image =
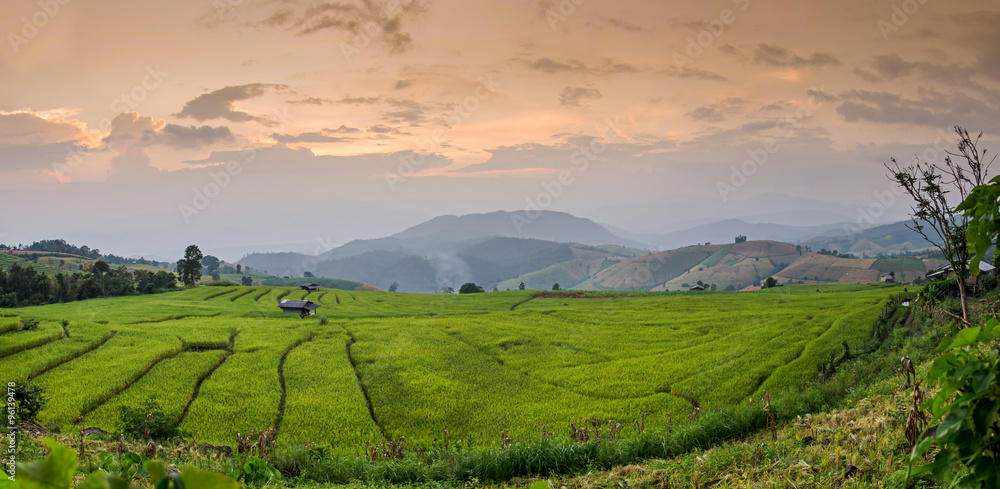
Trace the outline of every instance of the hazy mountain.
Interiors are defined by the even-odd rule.
[[[734,242],[736,236],[742,235],[751,240],[770,240],[788,242],[798,242],[825,235],[844,235],[845,223],[835,223],[813,226],[796,226],[768,223],[752,223],[739,219],[729,219],[661,235],[653,235],[633,236],[643,238],[650,245],[657,249],[668,250],[701,243],[711,243],[724,244]]]

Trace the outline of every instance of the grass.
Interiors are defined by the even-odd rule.
[[[497,441],[504,429],[513,440],[528,440],[543,428],[561,431],[582,418],[628,425],[644,415],[651,420],[684,419],[698,406],[708,411],[744,402],[766,382],[770,390],[786,390],[816,376],[816,362],[841,349],[840,341],[861,342],[884,299],[900,289],[879,285],[791,287],[751,293],[630,293],[606,292],[539,295],[532,291],[453,295],[326,290],[307,296],[321,305],[317,316],[304,319],[280,312],[275,299],[305,297],[305,290],[281,287],[203,287],[156,295],[101,299],[12,310],[20,316],[42,319],[42,330],[57,333],[58,319],[70,318],[73,337],[24,351],[46,359],[26,362],[28,375],[65,360],[37,378],[54,397],[42,414],[43,423],[74,424],[80,413],[113,429],[115,406],[132,405],[155,393],[172,416],[188,405],[181,427],[211,443],[234,445],[235,435],[279,425],[279,441],[292,445],[312,440],[337,453],[353,453],[362,442],[405,436],[410,444],[432,445],[447,429],[453,442],[481,448]],[[118,333],[100,347],[79,356],[112,330]]]

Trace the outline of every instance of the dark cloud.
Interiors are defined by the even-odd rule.
[[[837,65],[840,63],[838,59],[832,55],[827,53],[818,52],[805,57],[800,56],[783,47],[771,44],[761,43],[755,49],[753,53],[753,60],[757,62],[777,67],[792,67],[796,68],[819,67]]]
[[[561,62],[548,58],[541,58],[533,61],[525,61],[526,66],[530,69],[549,74],[565,72],[575,72],[596,75],[604,75],[622,73],[634,73],[640,70],[631,64],[619,62],[612,58],[605,58],[601,63],[594,65],[588,65],[578,60],[570,59],[565,62]]]
[[[565,87],[560,93],[559,97],[560,105],[567,106],[581,107],[587,100],[596,100],[603,97],[600,91],[592,88],[578,87]]]
[[[355,36],[366,36],[388,47],[391,53],[403,53],[412,47],[413,41],[404,24],[426,12],[428,0],[348,0],[338,1],[282,0],[278,2],[258,2],[252,5],[248,2],[226,9],[221,16],[215,7],[210,14],[202,18],[210,27],[222,22],[231,22],[259,29],[278,29],[305,36],[324,31],[337,31]]]
[[[347,134],[358,133],[363,132],[357,128],[348,127],[342,124],[339,128],[335,129],[331,129],[325,128],[321,131],[326,134]]]
[[[936,128],[950,127],[957,124],[974,130],[995,127],[1000,123],[1000,111],[987,102],[964,93],[945,93],[921,87],[917,92],[917,98],[913,99],[890,93],[855,90],[839,95],[842,102],[836,111],[848,122],[864,121],[868,122],[921,125]]]
[[[367,131],[378,134],[404,134],[397,128],[392,127],[384,125],[376,125],[370,127]]]
[[[88,152],[89,149],[76,143],[22,144],[16,144],[0,143],[0,173],[27,170],[41,171],[48,170],[58,171],[69,158],[78,153],[82,154]]]
[[[678,68],[678,67],[669,66],[661,73],[674,78],[693,78],[706,80],[721,81],[727,80],[726,77],[710,71],[689,67]]]
[[[335,143],[352,141],[351,138],[329,136],[318,132],[308,132],[296,135],[280,134],[276,133],[269,136],[273,139],[282,143]]]
[[[741,98],[728,98],[718,103],[701,106],[694,109],[685,114],[689,117],[697,121],[708,122],[722,122],[728,119],[729,115],[735,114],[740,112],[744,102]]]
[[[609,24],[621,30],[632,32],[639,32],[643,31],[643,28],[635,24],[625,20],[613,17],[606,20]]]
[[[289,101],[289,103],[296,104],[318,105],[322,105],[332,103],[332,100],[315,97],[310,97],[302,100]]]
[[[759,109],[761,111],[772,111],[781,110],[785,109],[789,104],[785,102],[779,101],[780,102],[775,102],[764,106]]]
[[[976,55],[975,67],[978,73],[990,78],[994,81],[1000,81],[1000,29],[996,29],[1000,22],[1000,11],[978,11],[956,15],[949,19],[955,26],[964,49],[968,49]]]
[[[411,79],[402,79],[398,80],[394,86],[395,89],[404,89],[413,86],[415,80]]]
[[[355,105],[380,105],[389,108],[383,112],[382,119],[391,124],[401,124],[405,123],[413,125],[417,125],[427,120],[427,113],[430,108],[412,99],[403,99],[391,97],[346,97],[340,100],[340,103]]]
[[[182,118],[189,118],[201,121],[216,119],[224,119],[234,122],[244,122],[255,121],[267,124],[272,121],[264,117],[234,110],[233,106],[235,102],[260,97],[272,89],[282,90],[286,87],[282,85],[255,83],[236,86],[229,86],[200,96],[186,103],[183,109],[172,116]]]
[[[229,128],[225,126],[213,127],[205,125],[200,127],[192,126],[183,126],[172,124],[168,124],[160,132],[158,140],[161,143],[179,149],[200,147],[221,142],[233,141],[234,137]]]

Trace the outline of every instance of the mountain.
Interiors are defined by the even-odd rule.
[[[814,250],[824,249],[835,250],[841,253],[851,253],[865,256],[931,249],[935,246],[928,242],[923,236],[909,228],[910,220],[895,223],[875,226],[863,229],[853,226],[848,226],[838,232],[833,232],[810,238],[804,242]],[[925,226],[931,237],[935,237],[930,226]]]
[[[497,211],[490,213],[456,216],[450,215],[440,216],[391,236],[401,240],[424,238],[432,236],[451,241],[458,241],[486,237],[518,237],[568,243],[579,243],[589,245],[620,244],[632,246],[637,244],[623,239],[613,234],[602,226],[588,219],[576,217],[567,213],[551,211],[539,211],[535,212],[523,211],[513,212]]]
[[[790,284],[864,283],[877,281],[885,274],[894,273],[897,280],[912,281],[925,276],[926,271],[942,265],[944,260],[907,257],[901,258],[870,259],[848,258],[807,251],[805,246],[770,240],[760,240],[722,245],[697,245],[625,260],[619,260],[596,273],[592,278],[576,287],[587,290],[685,290],[700,281],[721,290],[739,290],[755,286],[768,277],[775,277],[778,281]]]
[[[645,241],[659,249],[674,249],[699,243],[728,243],[733,241],[735,236],[742,235],[754,240],[768,240],[788,242],[797,242],[824,235],[836,235],[849,225],[842,223],[837,223],[809,226],[796,226],[768,223],[752,223],[737,218],[715,222],[665,234],[655,235],[642,235]]]

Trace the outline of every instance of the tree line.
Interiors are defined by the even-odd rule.
[[[87,265],[83,272],[65,273],[60,272],[51,277],[30,266],[23,266],[15,262],[8,270],[0,269],[0,308],[19,307],[73,301],[94,298],[153,293],[175,289],[177,285],[177,275],[166,271],[127,270],[124,266],[113,268],[105,261],[99,260],[92,265]]]

